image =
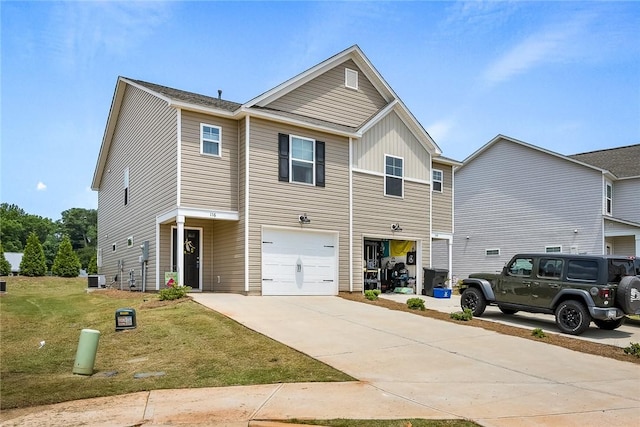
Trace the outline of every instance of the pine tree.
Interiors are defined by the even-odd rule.
[[[52,273],[57,276],[66,277],[78,277],[81,265],[77,255],[73,250],[69,236],[65,235],[62,240],[52,267]]]
[[[8,276],[11,272],[11,264],[6,259],[4,254],[4,250],[1,241],[0,244],[0,276]]]
[[[47,270],[45,257],[42,245],[39,240],[35,232],[31,232],[28,237],[20,267],[20,274],[27,276],[44,276]]]

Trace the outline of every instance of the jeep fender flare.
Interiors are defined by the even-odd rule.
[[[584,301],[587,307],[596,307],[592,297],[587,290],[579,289],[564,289],[559,292],[555,297],[552,302],[551,307],[555,309],[559,303],[563,300],[567,299],[566,296],[571,296],[571,299],[576,299]]]
[[[467,278],[463,280],[462,284],[469,287],[473,287],[478,288],[482,292],[485,297],[487,301],[491,302],[495,301],[495,296],[490,282],[484,279]]]

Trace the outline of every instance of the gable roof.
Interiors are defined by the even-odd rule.
[[[504,135],[498,134],[497,136],[466,158],[461,166],[456,169],[461,169],[490,148],[497,143],[501,141],[505,141],[520,145],[527,148],[567,161],[595,170],[615,178],[609,170],[595,166],[573,158],[521,141]]]
[[[640,144],[626,146],[576,154],[567,157],[611,171],[617,178],[623,178],[640,177]]]

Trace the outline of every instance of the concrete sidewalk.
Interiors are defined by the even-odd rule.
[[[396,419],[409,418],[442,419],[471,419],[487,427],[524,426],[637,426],[640,412],[640,370],[637,365],[579,353],[533,341],[506,336],[484,330],[349,301],[338,297],[251,297],[229,294],[192,294],[195,300],[232,318],[242,324],[307,354],[361,380],[362,382],[285,384],[234,387],[154,391],[65,403],[27,410],[2,411],[2,426],[119,426],[150,425],[267,426],[261,420],[360,418]]]

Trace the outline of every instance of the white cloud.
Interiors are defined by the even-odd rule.
[[[43,182],[39,181],[36,187],[37,191],[45,191],[47,187]]]
[[[436,142],[438,141],[445,140],[455,125],[454,120],[450,119],[443,119],[429,125],[426,129],[429,134]]]

